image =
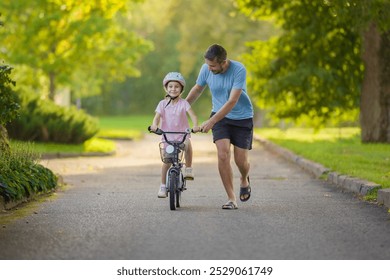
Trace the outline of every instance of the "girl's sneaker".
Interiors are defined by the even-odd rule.
[[[165,185],[161,185],[158,193],[158,198],[166,198],[167,196],[167,192],[166,187]]]
[[[193,169],[190,167],[186,167],[184,171],[184,179],[189,180],[194,180],[194,178]]]

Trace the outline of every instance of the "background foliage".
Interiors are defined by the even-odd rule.
[[[194,84],[199,70],[204,61],[203,54],[209,45],[217,42],[225,46],[231,59],[240,59],[240,55],[246,51],[245,40],[266,39],[276,32],[272,23],[264,21],[255,21],[238,12],[234,0],[213,0],[212,5],[206,0],[172,0],[166,1],[150,0],[137,4],[137,13],[134,18],[134,27],[155,45],[154,50],[145,55],[138,64],[142,77],[128,77],[124,83],[110,83],[105,85],[101,96],[97,96],[84,99],[82,104],[87,111],[98,115],[117,114],[123,115],[153,113],[159,100],[163,98],[162,80],[166,73],[172,71],[181,71],[186,78],[187,86],[184,94],[184,98]],[[194,108],[201,117],[208,117],[211,109],[210,97],[207,93],[194,104]]]
[[[348,121],[357,121],[364,67],[362,61],[362,32],[370,22],[375,22],[384,30],[389,30],[390,24],[389,10],[390,6],[389,1],[379,0],[361,0],[353,1],[333,0],[315,1],[303,0],[299,1],[237,0],[242,12],[254,19],[274,18],[283,31],[281,35],[273,38],[267,42],[259,41],[248,43],[251,51],[244,55],[251,76],[250,83],[252,90],[256,92],[256,100],[259,107],[268,109],[270,114],[277,119],[288,119],[316,126],[326,125]]]
[[[15,85],[15,82],[10,79],[10,75],[12,70],[12,68],[6,65],[0,65],[0,125],[4,125],[16,117],[17,117],[18,113],[19,106],[18,102],[18,98],[16,94],[12,89],[11,86]]]
[[[0,4],[0,8],[4,13],[5,28],[1,30],[2,42],[2,55],[13,65],[19,65],[16,80],[24,85],[31,85],[30,90],[36,89],[38,95],[49,96],[52,100],[58,91],[64,88],[69,89],[77,97],[99,94],[101,86],[108,81],[117,80],[122,80],[127,76],[135,76],[140,74],[134,63],[144,54],[151,50],[151,44],[133,31],[130,20],[134,1],[103,1],[99,0],[85,1],[68,0],[64,1],[45,0],[35,1],[25,1],[3,0]]]

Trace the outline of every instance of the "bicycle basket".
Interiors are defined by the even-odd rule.
[[[160,150],[160,153],[162,162],[167,163],[173,163],[174,161],[175,153],[177,153],[177,157],[180,163],[182,161],[184,153],[183,151],[184,149],[184,144],[182,145],[183,147],[177,148],[179,147],[175,147],[173,152],[172,153],[168,153],[166,150],[167,145],[168,146],[172,146],[165,142],[160,142],[159,146]]]

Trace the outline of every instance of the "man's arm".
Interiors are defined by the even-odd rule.
[[[232,89],[230,96],[228,100],[221,108],[221,109],[208,120],[202,123],[201,128],[203,132],[207,133],[214,125],[216,123],[222,119],[231,111],[238,101],[242,91],[241,89]]]
[[[194,103],[202,93],[205,87],[203,87],[197,84],[195,84],[190,91],[187,96],[186,99],[189,103],[190,104]]]

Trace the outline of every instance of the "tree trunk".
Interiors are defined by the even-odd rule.
[[[53,101],[54,101],[55,95],[56,86],[55,85],[55,75],[56,77],[55,73],[51,72],[50,74],[49,72],[49,99]]]
[[[376,143],[381,142],[386,143],[390,143],[390,32],[380,33],[375,24],[371,24],[364,35],[363,49],[363,60],[365,64],[365,70],[361,95],[360,116],[360,121],[362,133],[361,138],[362,142],[367,143]]]

